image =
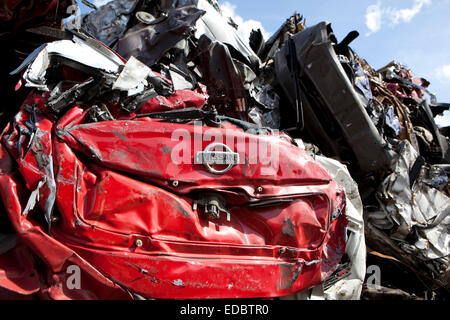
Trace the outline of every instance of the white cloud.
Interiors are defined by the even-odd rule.
[[[111,1],[113,0],[95,0],[93,1],[89,1],[92,3],[98,8],[106,4]]]
[[[444,112],[443,116],[439,116],[435,118],[436,124],[440,127],[446,127],[450,126],[450,111],[445,111],[447,112]]]
[[[442,81],[450,81],[450,64],[448,65],[443,65],[435,69],[436,78]]]
[[[378,3],[379,4],[369,6],[366,11],[366,25],[369,29],[371,31],[367,34],[378,32],[377,31],[381,28],[383,11],[380,7],[380,4]]]
[[[387,13],[389,14],[391,19],[391,23],[395,25],[401,22],[407,23],[409,22],[422,10],[423,6],[427,5],[427,6],[431,4],[431,0],[415,0],[412,8],[400,9],[401,10],[396,9],[392,9]]]
[[[380,30],[383,24],[387,24],[392,27],[400,23],[408,23],[422,10],[424,6],[429,6],[433,2],[430,0],[414,0],[412,7],[400,9],[388,7],[381,7],[381,3],[379,2],[375,5],[370,5],[366,10],[366,25],[369,30],[367,36]]]
[[[226,0],[220,7],[222,14],[225,18],[231,17],[235,23],[239,26],[238,29],[239,34],[243,37],[244,40],[248,41],[252,30],[261,29],[263,35],[266,41],[270,36],[270,34],[264,30],[261,22],[252,19],[248,20],[245,20],[240,16],[236,14],[236,5],[231,4]]]

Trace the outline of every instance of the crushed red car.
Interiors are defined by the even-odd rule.
[[[16,69],[8,71],[16,93],[9,112],[1,115],[0,169],[0,299],[239,299],[246,298],[343,300],[400,296],[405,299],[445,296],[449,287],[449,138],[436,125],[433,117],[450,106],[427,99],[429,83],[396,63],[375,71],[349,47],[359,34],[353,31],[339,43],[327,21],[308,28],[302,16],[294,13],[267,42],[256,29],[247,41],[241,38],[234,23],[223,16],[216,0],[157,1],[112,0],[99,8],[87,2],[94,10],[68,23],[63,31],[47,19],[50,10],[60,23],[72,2],[53,1],[46,12],[36,3],[28,8],[36,20],[19,32],[26,39],[32,34],[46,35],[46,41],[27,42],[26,56],[18,59]],[[374,287],[366,281],[366,259],[376,260],[390,278]],[[2,13],[8,23],[23,23],[10,17],[23,9],[23,3],[9,2]],[[409,274],[398,276],[391,264],[407,266]],[[15,47],[14,30],[9,28],[8,37],[0,40]]]

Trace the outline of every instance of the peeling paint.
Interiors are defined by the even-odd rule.
[[[169,147],[167,146],[163,146],[165,147],[160,148],[161,151],[166,154],[171,152],[173,150]]]
[[[285,220],[283,225],[282,232],[285,235],[289,237],[295,237],[295,226],[290,218],[289,218]]]
[[[173,283],[173,285],[178,286],[184,286],[184,284],[182,280],[174,280]]]

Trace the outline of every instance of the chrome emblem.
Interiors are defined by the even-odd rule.
[[[214,143],[207,146],[204,151],[197,153],[195,157],[195,164],[203,164],[209,172],[219,175],[226,173],[230,170],[235,166],[239,164],[239,154],[232,151],[227,145],[220,143]],[[217,166],[220,165],[227,165],[226,169],[220,170],[216,169],[212,166]]]

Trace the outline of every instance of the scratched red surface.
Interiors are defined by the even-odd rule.
[[[45,97],[32,93],[15,119],[11,121],[1,136],[0,157],[0,194],[6,213],[16,232],[18,243],[13,250],[0,256],[0,287],[22,295],[37,294],[40,298],[63,299],[132,299],[132,292],[147,298],[264,298],[289,295],[319,284],[334,271],[345,250],[345,193],[330,177],[328,172],[303,151],[280,136],[252,135],[232,126],[226,133],[233,138],[225,144],[236,151],[238,138],[246,140],[248,144],[265,142],[279,147],[280,159],[272,175],[264,175],[262,163],[250,164],[251,150],[239,150],[241,159],[247,160],[222,175],[213,175],[202,165],[172,163],[171,154],[180,142],[172,139],[173,132],[181,129],[193,136],[191,148],[197,143],[204,149],[211,141],[195,141],[194,126],[161,122],[147,118],[136,120],[126,119],[94,123],[85,123],[86,110],[77,105],[73,107],[57,122],[44,111]],[[212,220],[205,215],[201,206],[193,210],[194,196],[206,192],[214,192],[223,196],[231,213],[231,222],[222,214],[219,220]],[[81,290],[71,290],[66,285],[69,265],[77,265],[81,270]],[[30,212],[23,214],[31,194],[40,185],[38,204]],[[262,201],[287,199],[293,201],[258,207]],[[190,100],[185,90],[183,100],[203,102],[195,92]],[[333,221],[332,212],[343,212]],[[52,219],[50,227],[44,218],[45,214]],[[224,134],[225,128],[215,128]],[[211,128],[201,127],[202,133]]]

